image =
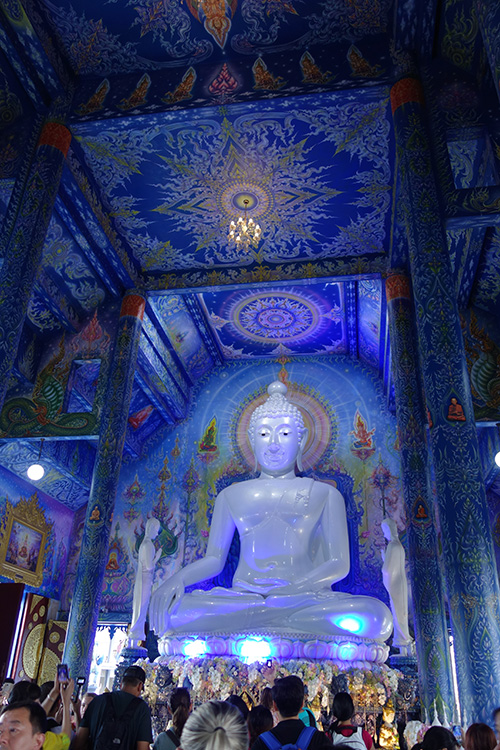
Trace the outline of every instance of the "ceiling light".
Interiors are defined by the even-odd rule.
[[[37,462],[30,465],[27,470],[27,475],[30,480],[35,481],[39,481],[43,477],[45,473],[45,469],[40,463],[40,461],[44,439],[42,437],[40,444],[40,448]]]
[[[235,244],[237,249],[243,249],[247,251],[251,245],[257,248],[261,234],[261,227],[251,217],[247,219],[247,208],[249,201],[247,198],[243,200],[244,208],[244,217],[240,216],[235,223],[233,219],[230,223],[228,237],[228,241]]]

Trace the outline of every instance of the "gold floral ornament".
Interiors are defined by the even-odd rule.
[[[7,498],[6,505],[6,512],[0,523],[0,574],[5,576],[17,582],[24,583],[36,587],[41,585],[43,577],[43,567],[47,538],[52,529],[52,523],[46,520],[44,510],[40,507],[36,491],[30,498],[21,497],[18,503],[14,506]]]
[[[189,682],[191,697],[195,706],[212,699],[222,699],[232,693],[238,694],[247,693],[249,700],[258,703],[261,690],[273,684],[275,679],[292,674],[299,676],[308,688],[309,706],[318,718],[322,709],[328,712],[330,705],[332,679],[342,673],[347,676],[348,688],[358,709],[377,711],[390,700],[397,700],[398,682],[402,675],[398,670],[390,669],[384,665],[367,669],[353,668],[349,670],[341,669],[334,662],[326,660],[320,662],[301,659],[279,661],[275,659],[270,669],[260,662],[247,664],[234,657],[187,658],[180,656],[172,656],[159,663],[152,664],[143,659],[137,662],[147,673],[144,696],[153,710],[156,703],[165,704],[173,688]],[[171,678],[167,684],[164,679],[164,669],[169,671]]]

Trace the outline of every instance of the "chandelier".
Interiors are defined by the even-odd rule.
[[[261,234],[261,227],[251,218],[247,219],[247,207],[249,203],[248,199],[243,199],[244,209],[244,216],[238,218],[236,222],[232,220],[229,226],[228,241],[235,244],[237,249],[243,249],[247,251],[251,245],[257,248]]]

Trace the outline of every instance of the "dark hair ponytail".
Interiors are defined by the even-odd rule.
[[[185,688],[177,688],[172,693],[170,699],[170,706],[172,713],[172,724],[175,734],[180,738],[181,733],[189,715],[191,702],[189,691]]]

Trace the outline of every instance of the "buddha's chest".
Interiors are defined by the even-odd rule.
[[[291,481],[283,480],[278,482],[258,480],[249,483],[238,492],[238,486],[234,487],[229,498],[229,505],[232,516],[241,535],[258,527],[269,526],[277,531],[285,525],[303,531],[315,525],[321,513],[323,504],[313,491],[313,483],[309,480],[296,479]]]

